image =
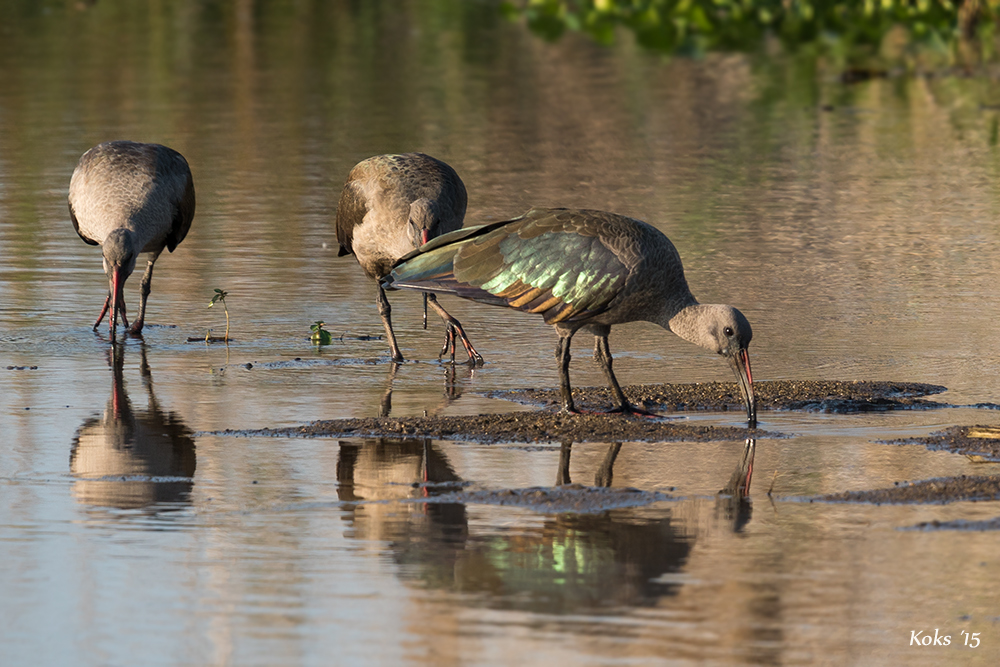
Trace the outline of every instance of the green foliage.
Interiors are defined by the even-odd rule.
[[[311,340],[314,345],[327,345],[331,344],[333,339],[331,334],[323,328],[326,322],[322,321],[317,321],[309,327],[312,333]]]
[[[222,302],[225,309],[225,300],[228,295],[228,292],[217,288],[214,290],[215,294],[208,305],[208,308],[212,308],[217,302]]]
[[[229,342],[230,320],[228,310],[226,303],[226,297],[229,295],[227,291],[216,288],[209,304],[208,303],[208,308],[212,308],[217,303],[222,303],[225,312],[226,320],[226,331],[224,340]]]
[[[582,31],[604,44],[612,43],[618,26],[630,29],[643,47],[670,53],[699,55],[711,50],[749,50],[758,47],[766,37],[774,36],[791,49],[807,43],[841,42],[849,47],[862,46],[878,48],[892,29],[905,28],[911,44],[940,49],[961,39],[991,36],[1000,0],[822,0],[516,0],[506,0],[501,11],[510,19],[524,18],[533,31],[548,39],[556,39],[567,30]]]

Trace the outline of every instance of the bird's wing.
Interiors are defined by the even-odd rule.
[[[355,226],[360,225],[368,211],[368,207],[365,199],[355,183],[349,180],[342,191],[337,210],[336,221],[336,229],[337,239],[340,246],[338,256],[352,254],[353,233]]]
[[[174,203],[174,212],[170,231],[166,238],[166,246],[171,253],[185,237],[189,230],[195,213],[195,194],[192,175],[186,161],[180,153],[174,152],[173,158],[179,168],[178,182],[183,178],[183,188],[181,196]]]
[[[616,253],[602,241],[600,220],[562,209],[534,209],[518,219],[474,228],[467,228],[438,237],[401,260],[387,280],[388,286],[412,288],[453,294],[476,301],[542,314],[549,325],[564,321],[580,321],[605,310],[620,293],[628,275],[628,269]]]
[[[99,245],[98,241],[90,238],[82,233],[80,229],[79,224],[72,202],[71,200],[69,203],[69,209],[74,229],[83,241],[90,245]]]

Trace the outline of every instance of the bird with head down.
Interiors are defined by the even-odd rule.
[[[455,231],[436,238],[400,259],[381,283],[385,289],[407,288],[455,295],[478,302],[540,314],[560,335],[557,350],[563,411],[576,412],[569,379],[570,343],[575,332],[583,330],[595,335],[595,358],[603,369],[615,399],[615,411],[648,414],[628,402],[614,374],[608,338],[612,325],[635,321],[650,321],[701,347],[723,356],[736,374],[750,426],[756,426],[756,406],[748,350],[752,337],[751,325],[740,311],[729,305],[699,303],[689,291],[678,250],[663,233],[647,223],[616,214],[592,210],[552,208],[536,208],[515,219]]]

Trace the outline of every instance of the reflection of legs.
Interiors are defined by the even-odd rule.
[[[438,302],[434,294],[427,294],[427,302],[442,318],[446,324],[446,341],[440,356],[450,349],[452,362],[454,361],[455,345],[455,337],[458,336],[466,350],[469,358],[468,364],[478,366],[483,365],[484,361],[481,355],[475,350],[467,336],[460,322],[448,313]]]
[[[559,461],[555,485],[558,486],[571,484],[570,471],[570,461],[572,441],[566,441],[561,444]]]
[[[621,443],[612,443],[608,450],[602,463],[595,475],[595,486],[602,487],[611,487],[613,479],[613,466],[622,446]]]
[[[141,281],[140,290],[140,301],[138,315],[128,332],[132,334],[137,334],[141,332],[144,324],[144,317],[147,303],[147,299],[151,289],[151,281],[154,264],[161,251],[154,253],[148,262],[146,270]],[[127,328],[127,323],[124,324]]]
[[[400,365],[399,363],[393,362],[390,365],[390,369],[386,384],[386,389],[380,402],[379,417],[389,417],[391,410],[391,405],[393,382]]]
[[[391,324],[391,308],[383,288],[379,285],[377,288],[377,301],[378,311],[382,320],[390,346],[392,360],[396,362],[402,362],[404,358],[398,346]]]

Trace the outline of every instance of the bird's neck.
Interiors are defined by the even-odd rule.
[[[685,340],[707,349],[714,350],[716,344],[710,333],[705,327],[706,313],[718,306],[711,304],[701,304],[696,302],[679,309],[667,317],[665,323],[661,322],[660,324]]]

